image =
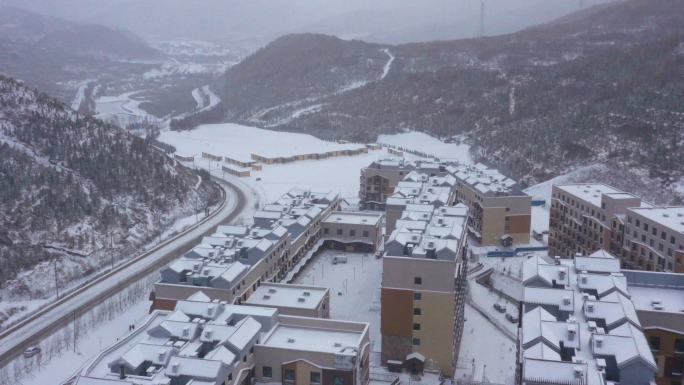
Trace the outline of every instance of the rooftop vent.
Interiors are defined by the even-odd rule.
[[[604,341],[603,337],[599,336],[596,336],[595,338],[594,336],[596,347],[599,348],[603,347]]]
[[[564,280],[566,275],[566,272],[563,270],[559,270],[558,273],[559,279]]]
[[[212,305],[207,308],[207,313],[210,317],[213,313],[215,308],[214,305]]]
[[[295,338],[288,338],[287,341],[289,343],[294,343],[296,342]]]
[[[182,331],[182,335],[185,337],[188,337],[190,333],[190,328],[187,326],[185,326]]]
[[[308,297],[310,296],[310,292],[306,291],[304,291],[303,294],[304,297]]]
[[[592,303],[588,303],[586,306],[586,308],[588,313],[593,313],[594,311],[594,304]]]
[[[567,329],[568,335],[568,340],[573,341],[576,333],[576,331],[573,325],[568,325]]]
[[[301,297],[299,297],[297,301],[300,303],[304,303],[305,302],[305,298]]]
[[[211,338],[213,330],[209,328],[210,329],[205,330],[205,338]]]
[[[271,296],[267,294],[264,294],[262,298],[265,300],[267,300],[271,298]]]
[[[684,217],[684,213],[677,213],[677,217]]]
[[[563,297],[563,305],[570,305],[571,303],[571,298],[569,297]]]
[[[584,372],[582,367],[580,366],[575,366],[573,369],[574,377],[577,378],[582,378]]]
[[[204,269],[203,274],[204,276],[208,276],[210,272],[210,270],[208,269]]]
[[[588,279],[586,275],[582,275],[580,281],[581,279],[581,283],[583,284],[587,284]]]
[[[268,291],[270,293],[275,293],[277,290],[274,288],[269,288]]]
[[[667,213],[663,213],[663,217],[668,218],[671,216]]]
[[[178,362],[174,362],[171,366],[172,373],[178,373],[179,369],[179,364]]]
[[[340,347],[343,345],[339,342],[335,342],[334,345],[334,347]]]
[[[159,350],[158,355],[158,362],[164,362],[166,354],[165,350]]]

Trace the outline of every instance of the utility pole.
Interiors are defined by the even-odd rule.
[[[59,289],[58,285],[57,268],[57,260],[55,257],[53,260],[54,273],[55,287],[57,299],[59,299]]]

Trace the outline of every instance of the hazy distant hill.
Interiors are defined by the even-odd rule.
[[[0,76],[0,218],[0,287],[18,293],[41,295],[55,287],[45,281],[53,266],[47,262],[53,260],[60,272],[60,280],[64,286],[71,279],[79,278],[112,260],[131,255],[143,245],[149,242],[175,220],[193,214],[195,208],[218,200],[218,190],[212,183],[204,183],[196,191],[197,176],[181,168],[143,140],[95,119],[78,114],[55,99],[29,88],[14,80]],[[27,270],[30,274],[16,275]]]
[[[465,133],[473,145],[474,156],[493,163],[529,183],[542,180],[582,164],[609,162],[620,168],[633,169],[666,184],[683,177],[684,137],[684,0],[632,0],[594,7],[550,23],[513,34],[487,38],[383,47],[354,41],[338,41],[321,35],[296,35],[280,39],[229,70],[217,87],[223,89],[224,104],[209,117],[306,132],[325,137],[371,140],[378,134],[406,130],[424,131],[442,137]],[[373,63],[366,73],[355,72],[355,76],[370,80],[361,87],[346,91],[340,87],[340,66],[320,48],[331,43],[336,53],[344,48],[346,62]],[[386,77],[379,76],[379,68],[390,61],[381,49],[387,49],[395,58]],[[316,46],[316,55],[302,54]],[[243,99],[236,98],[236,93],[248,95]],[[314,75],[299,74],[301,68]]]
[[[62,91],[57,83],[92,78],[116,66],[127,66],[126,61],[159,60],[163,55],[149,46],[146,42],[132,34],[96,25],[80,24],[41,15],[10,6],[0,6],[0,73],[18,78],[55,96],[61,96]]]

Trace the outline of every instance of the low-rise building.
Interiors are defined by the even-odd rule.
[[[321,222],[322,232],[322,237],[326,239],[327,247],[337,249],[353,252],[358,251],[375,251],[382,241],[382,214],[371,212],[338,211],[332,213],[325,219]]]
[[[495,245],[510,246],[514,243],[528,244],[530,240],[531,218],[531,197],[523,192],[517,182],[503,175],[498,171],[479,163],[475,165],[450,165],[446,170],[455,177],[456,200],[466,205],[470,211],[470,223],[468,229],[472,237],[482,245],[487,246]]]
[[[368,364],[370,349],[368,324],[316,318],[284,316],[275,308],[226,304],[220,301],[213,301],[201,291],[185,300],[179,300],[173,310],[154,310],[144,324],[112,346],[104,350],[83,368],[73,383],[79,385],[182,385],[186,384],[219,385],[252,385],[254,381],[283,384],[367,385],[369,381]]]
[[[684,274],[628,270],[623,270],[636,311],[638,317],[658,366],[656,381],[657,385],[669,385],[681,383],[684,377]]]
[[[603,260],[608,253],[595,254],[597,266],[592,266],[592,255],[579,262],[560,258],[552,260],[542,257],[531,257],[524,261],[523,271],[525,279],[518,332],[518,348],[516,374],[516,384],[555,385],[575,384],[598,385],[617,383],[624,385],[644,385],[652,383],[659,366],[652,355],[627,287],[626,278],[620,271],[618,263],[610,264]]]
[[[243,304],[252,306],[273,307],[278,309],[279,313],[285,315],[310,317],[325,318],[329,318],[330,310],[330,302],[329,289],[324,287],[309,286],[301,285],[270,283],[262,283]]]
[[[402,158],[396,159],[383,159],[375,161],[365,168],[361,170],[359,195],[360,201],[360,208],[364,210],[385,210],[385,203],[388,197],[394,194],[396,185],[404,179],[406,175],[413,171],[418,171],[426,174],[430,176],[441,176],[446,175],[446,169],[444,165],[432,162],[425,162],[419,161],[413,162],[407,161]]]
[[[211,298],[238,304],[247,299],[262,282],[274,282],[284,277],[297,262],[316,245],[321,235],[321,222],[340,206],[340,199],[336,193],[318,193],[305,190],[293,189],[272,204],[266,205],[254,214],[252,225],[219,226],[215,234],[202,238],[201,243],[161,271],[161,280],[155,284],[153,307],[157,309],[174,309],[175,302],[201,290]]]
[[[468,209],[463,205],[435,208],[429,204],[421,205],[413,204],[406,209],[422,214],[411,220],[409,215],[403,215],[385,245],[381,290],[381,324],[382,344],[381,359],[383,363],[396,361],[403,362],[412,354],[417,353],[426,358],[432,369],[439,369],[442,375],[452,377],[462,334],[466,267],[465,251],[467,240],[465,229],[468,221]],[[423,226],[417,226],[415,222],[423,222]],[[426,217],[421,213],[430,213]]]

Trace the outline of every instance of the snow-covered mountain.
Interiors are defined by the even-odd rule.
[[[13,79],[0,77],[0,205],[0,287],[4,293],[40,296],[54,289],[53,267],[59,270],[60,285],[64,285],[115,260],[131,255],[176,220],[194,214],[195,208],[215,203],[220,195],[217,187],[206,180],[195,190],[198,176],[174,164],[176,163],[144,140],[92,118],[78,114],[57,100],[34,90]]]
[[[423,131],[444,138],[466,133],[477,159],[487,161],[530,184],[558,175],[583,164],[610,163],[619,168],[636,171],[667,187],[676,183],[684,176],[680,163],[684,155],[684,31],[684,8],[682,0],[628,0],[593,7],[550,23],[508,35],[474,39],[388,46],[336,39],[320,35],[295,35],[281,38],[227,71],[215,88],[223,101],[216,109],[176,124],[179,128],[217,119],[305,132],[327,138],[371,140],[379,134],[408,130]],[[345,82],[362,81],[358,87],[345,88]],[[383,77],[383,66],[389,67]]]

